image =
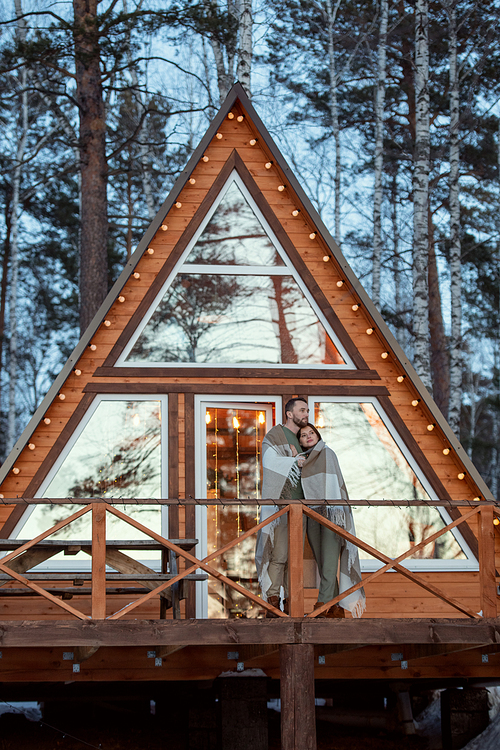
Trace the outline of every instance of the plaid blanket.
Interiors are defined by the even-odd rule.
[[[294,458],[282,427],[278,425],[270,430],[263,440],[262,449],[263,478],[262,487],[262,499],[287,498],[287,487],[296,485],[300,477],[300,470]],[[347,492],[338,461],[334,452],[321,440],[308,454],[302,469],[302,485],[305,499],[332,500],[341,499],[348,500]],[[288,523],[285,515],[260,531],[257,538],[255,558],[259,581],[263,597],[271,584],[268,574],[269,562],[271,558],[274,538],[274,530],[278,523]],[[340,557],[339,588],[340,593],[361,581],[358,548],[350,542],[343,541]],[[347,506],[313,506],[314,510],[354,535],[355,529],[351,509]],[[365,609],[365,596],[362,588],[340,601],[340,605],[351,612],[354,617],[360,617]],[[261,521],[276,512],[278,506],[267,506],[262,508]]]

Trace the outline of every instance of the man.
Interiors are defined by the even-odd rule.
[[[296,458],[303,450],[298,441],[297,436],[298,430],[308,424],[309,409],[305,398],[291,398],[285,405],[285,424],[273,427],[266,435],[262,444],[262,458],[263,470],[262,499],[304,499],[300,473],[303,458]],[[282,589],[284,593],[283,610],[288,612],[288,529],[285,515],[263,528],[257,537],[256,554],[256,564],[261,588],[264,599],[279,609],[281,604],[280,597]],[[261,521],[276,512],[278,506],[264,506],[261,516]]]

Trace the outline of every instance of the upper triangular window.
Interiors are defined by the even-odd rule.
[[[150,367],[165,364],[227,366],[294,366],[352,368],[353,364],[243,183],[235,170],[224,186],[181,258],[116,364]]]

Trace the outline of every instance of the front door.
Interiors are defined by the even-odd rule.
[[[230,400],[220,400],[216,397],[197,397],[198,445],[197,458],[197,497],[227,501],[227,505],[211,505],[197,508],[197,535],[200,540],[200,553],[204,556],[236,539],[258,521],[258,507],[230,503],[231,500],[261,498],[261,447],[264,436],[274,424],[279,399],[274,397],[257,402],[248,398],[235,396]],[[213,618],[251,618],[259,616],[259,608],[228,586],[211,577],[207,584],[199,585],[197,593],[197,616]],[[255,536],[251,536],[211,563],[226,576],[256,594],[259,590],[254,561]]]

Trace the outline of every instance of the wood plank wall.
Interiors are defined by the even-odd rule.
[[[101,325],[87,348],[46,413],[50,425],[40,421],[31,438],[34,449],[26,447],[20,454],[15,466],[19,473],[10,472],[0,488],[4,498],[34,494],[72,427],[70,421],[78,407],[100,389],[140,391],[142,382],[157,392],[175,391],[177,403],[178,441],[178,490],[180,498],[194,493],[193,436],[193,397],[199,388],[216,391],[221,386],[236,394],[244,387],[270,393],[307,395],[315,387],[333,395],[343,388],[366,387],[368,393],[375,387],[384,386],[395,415],[402,420],[425,460],[433,467],[445,493],[457,500],[473,500],[480,493],[471,478],[457,479],[463,467],[454,451],[444,455],[447,442],[437,427],[430,432],[426,426],[434,422],[420,402],[415,408],[411,403],[418,395],[406,378],[401,383],[396,380],[403,370],[377,330],[368,336],[372,321],[364,308],[351,309],[358,300],[354,291],[344,280],[343,275],[321,237],[309,238],[315,228],[305,209],[290,189],[278,190],[287,180],[274,163],[268,170],[264,165],[273,158],[238,103],[232,112],[245,115],[245,120],[226,119],[220,127],[221,138],[214,137],[205,153],[209,160],[199,162],[192,173],[195,184],[187,182],[178,199],[179,207],[173,206],[156,235],[150,244],[153,254],[146,251],[135,269],[139,277],[130,276],[106,318],[110,325]],[[270,376],[252,377],[250,371],[242,378],[229,373],[200,375],[180,369],[169,376],[147,373],[142,377],[124,373],[108,376],[109,368],[101,369],[114,346],[198,209],[200,204],[234,150],[240,157],[312,276],[370,369],[366,381],[346,374],[339,377],[301,373],[297,378]],[[414,592],[410,584],[392,573],[391,584],[379,579],[368,591],[368,616],[399,617],[402,612],[424,616],[452,616],[448,608],[422,592]],[[467,592],[467,601],[475,607],[479,592],[476,573],[435,573],[431,577],[451,595]],[[181,510],[178,520],[180,537],[194,533],[192,509],[186,514]],[[0,506],[0,530],[9,517],[12,506]],[[500,537],[496,533],[496,560],[500,570]],[[18,603],[20,614],[28,599]],[[295,207],[301,210],[297,217],[291,216]],[[477,532],[477,522],[475,518],[470,528]],[[253,147],[248,141],[253,138],[259,139]]]

